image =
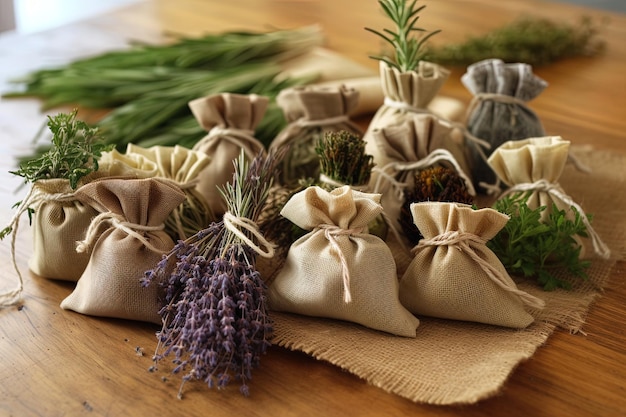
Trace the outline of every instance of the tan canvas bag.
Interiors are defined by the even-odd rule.
[[[571,209],[572,206],[580,213],[596,253],[605,258],[610,257],[610,251],[591,226],[581,206],[574,201],[560,186],[559,181],[568,159],[570,143],[559,136],[546,136],[506,142],[496,149],[488,159],[489,165],[501,180],[509,187],[499,198],[512,194],[530,192],[530,196],[527,201],[528,208],[535,209],[542,206],[547,207],[542,213],[542,220],[546,221],[549,217],[554,204],[560,210],[565,210],[571,220],[575,217]]]
[[[398,283],[395,263],[392,253],[381,239],[368,233],[367,226],[383,209],[378,202],[380,195],[363,193],[344,186],[329,192],[319,187],[310,187],[294,195],[286,204],[281,214],[303,229],[311,231],[291,245],[284,265],[269,287],[268,297],[270,309],[310,316],[337,319],[358,323],[367,327],[401,336],[415,337],[419,321],[401,305],[398,299]]]
[[[289,88],[280,92],[277,98],[277,103],[281,108],[288,123],[272,142],[269,148],[277,149],[289,146],[281,167],[280,180],[282,184],[292,184],[303,178],[319,178],[319,159],[315,151],[315,147],[319,140],[323,138],[324,132],[345,130],[362,138],[363,132],[355,123],[350,120],[349,115],[356,107],[360,96],[356,90],[342,86],[333,87],[322,87],[310,86]]]
[[[239,157],[242,150],[249,161],[265,150],[264,146],[254,135],[254,131],[264,116],[269,102],[269,98],[253,94],[247,95],[228,93],[222,93],[193,100],[188,104],[197,122],[209,133],[193,146],[193,150],[204,152],[211,160],[198,176],[198,184],[196,188],[199,192],[206,199],[213,214],[218,217],[226,212],[226,205],[217,187],[222,186],[230,182],[234,171],[233,160]]]
[[[107,179],[91,182],[77,191],[77,198],[96,209],[99,213],[92,222],[85,238],[75,250],[90,253],[90,259],[74,290],[61,304],[61,308],[89,315],[118,318],[160,323],[158,285],[142,288],[139,280],[162,259],[162,255],[173,248],[174,243],[164,230],[164,222],[174,208],[184,200],[185,194],[171,181],[149,178],[145,179]]]
[[[455,203],[425,202],[411,204],[411,210],[415,223],[424,237],[414,249],[414,257],[400,281],[400,299],[403,305],[414,314],[449,319],[468,321],[515,328],[525,328],[535,320],[525,309],[525,303],[536,309],[543,308],[543,301],[518,289],[497,256],[484,244],[503,228],[508,220],[507,216],[489,208],[474,210],[471,206]]]

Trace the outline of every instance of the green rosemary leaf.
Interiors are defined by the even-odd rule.
[[[531,210],[526,203],[531,193],[519,193],[499,199],[494,205],[495,209],[511,217],[505,226],[487,245],[498,257],[509,272],[527,277],[534,277],[544,290],[549,291],[558,288],[570,289],[572,285],[569,281],[558,277],[556,271],[567,271],[572,277],[586,279],[589,261],[580,259],[581,247],[574,236],[584,236],[586,228],[580,213],[571,207],[575,217],[572,221],[565,210],[559,210],[554,204],[547,220],[541,222],[541,214],[547,207],[543,206]]]
[[[385,54],[369,56],[370,58],[382,61],[402,72],[412,71],[416,68],[420,60],[424,58],[426,50],[423,47],[425,42],[441,30],[437,30],[429,33],[424,29],[416,26],[419,19],[419,13],[425,8],[425,4],[416,8],[417,0],[413,0],[410,4],[405,0],[379,0],[378,2],[384,13],[395,25],[395,32],[390,29],[383,29],[383,32],[370,28],[364,29],[378,36],[391,47],[393,56],[388,56]]]

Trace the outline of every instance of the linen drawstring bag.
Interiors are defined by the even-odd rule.
[[[323,138],[325,133],[343,130],[362,137],[364,132],[350,119],[349,114],[357,107],[359,96],[358,91],[342,86],[323,88],[325,87],[306,86],[294,87],[282,90],[277,97],[276,101],[283,111],[287,124],[270,144],[270,149],[288,148],[280,168],[279,179],[280,183],[287,185],[297,183],[299,179],[318,178],[320,172],[319,159],[315,151],[316,143]]]
[[[379,67],[379,74],[384,97],[384,101],[374,115],[364,136],[366,144],[366,152],[373,156],[374,162],[379,166],[385,165],[386,157],[384,150],[379,144],[372,133],[374,130],[402,123],[407,118],[414,114],[431,113],[428,107],[450,75],[450,71],[436,64],[421,60],[413,71],[402,72],[380,60]]]
[[[99,213],[92,221],[83,240],[76,247],[76,251],[90,254],[89,261],[73,292],[60,303],[62,308],[88,315],[136,320],[157,323],[162,322],[158,313],[161,305],[157,285],[145,288],[139,284],[146,271],[154,267],[161,259],[162,255],[173,248],[174,243],[164,230],[164,223],[171,211],[185,200],[185,195],[173,182],[154,178],[142,179],[105,179],[86,184],[76,192],[77,198],[84,203],[95,208]]]
[[[32,210],[32,224],[33,248],[28,263],[28,267],[34,274],[47,278],[74,282],[79,279],[89,259],[88,255],[75,253],[75,242],[82,238],[90,223],[92,218],[96,216],[97,212],[77,199],[75,190],[71,188],[69,180],[58,178],[34,181],[28,194],[21,202],[10,224],[12,228],[12,257],[15,268],[21,281],[22,276],[15,262],[15,240],[21,215],[28,210]],[[79,181],[78,188],[95,178],[97,174],[93,173]]]
[[[196,188],[199,176],[210,162],[210,158],[204,152],[192,150],[178,145],[172,146],[155,146],[146,148],[130,143],[127,147],[126,154],[130,156],[141,156],[154,163],[157,168],[156,177],[169,179],[175,182],[185,194],[186,198],[183,203],[172,211],[165,224],[165,231],[175,240],[184,239],[207,227],[211,222],[216,221],[204,196],[199,193]]]
[[[128,152],[122,153],[115,149],[109,151],[103,152],[99,161],[99,168],[98,172],[102,172],[106,177],[131,178],[150,178],[156,176],[158,172],[157,164],[144,156],[136,153],[130,154]]]
[[[488,148],[473,142],[469,144],[472,164],[472,177],[477,187],[481,184],[489,193],[497,178],[485,160],[494,150],[506,141],[523,139],[545,135],[544,129],[540,120],[536,113],[528,107],[527,103],[539,95],[547,86],[546,81],[533,74],[531,65],[520,63],[506,63],[498,59],[487,59],[470,65],[461,80],[464,85],[474,96],[467,110],[466,125],[470,134],[487,142]]]
[[[328,191],[316,186],[311,186],[291,197],[282,209],[281,214],[308,232],[290,246],[284,265],[268,288],[268,302],[272,310],[349,321],[374,329],[405,337],[415,337],[419,321],[399,303],[398,284],[395,261],[390,250],[381,239],[368,233],[367,225],[382,211],[377,194],[362,193],[345,186]]]
[[[429,114],[412,114],[406,116],[403,121],[395,125],[375,129],[370,133],[384,154],[384,165],[375,167],[376,176],[370,182],[370,188],[373,192],[382,194],[381,200],[387,219],[393,223],[393,227],[399,230],[398,220],[404,200],[404,189],[413,186],[414,174],[421,170],[434,165],[440,164],[454,169],[464,181],[470,195],[476,195],[471,179],[468,174],[469,170],[465,157],[462,136],[462,131],[437,117]]]
[[[471,206],[457,203],[423,202],[410,205],[415,224],[424,237],[413,250],[414,256],[400,281],[400,301],[413,314],[440,318],[476,322],[514,328],[525,328],[534,321],[533,316],[526,311],[525,306],[537,309],[543,308],[543,301],[519,289],[495,254],[486,246],[486,242],[495,236],[506,224],[509,217],[490,208],[474,210]]]
[[[193,146],[192,150],[204,152],[211,160],[198,176],[197,190],[206,200],[214,216],[218,217],[224,214],[227,208],[218,188],[230,182],[234,171],[233,160],[237,159],[242,150],[249,161],[265,150],[264,146],[254,135],[255,130],[265,115],[269,101],[267,97],[252,94],[246,95],[230,93],[221,93],[193,100],[188,105],[195,118],[208,134]]]
[[[503,198],[508,195],[519,193],[530,193],[526,203],[531,210],[543,206],[547,207],[541,214],[541,221],[547,221],[554,205],[560,210],[564,210],[570,219],[574,219],[573,207],[578,211],[587,229],[588,235],[592,242],[595,252],[602,257],[607,259],[610,255],[610,251],[594,230],[591,225],[581,206],[569,196],[558,183],[568,159],[570,143],[559,136],[546,136],[515,141],[508,141],[497,148],[488,159],[489,165],[503,183],[509,187],[497,198]]]

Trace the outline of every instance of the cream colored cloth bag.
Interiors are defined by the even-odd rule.
[[[76,191],[77,198],[96,209],[100,213],[92,222],[84,240],[77,246],[76,250],[90,253],[89,261],[73,292],[61,302],[61,308],[89,315],[118,318],[160,323],[158,285],[142,288],[140,281],[146,271],[154,267],[161,260],[162,255],[173,248],[174,242],[164,231],[164,222],[170,214],[185,198],[185,194],[171,181],[150,178],[146,179],[105,179],[92,182]]]
[[[99,167],[98,172],[102,172],[103,176],[116,177],[136,178],[138,179],[155,177],[158,173],[158,168],[156,162],[148,159],[143,155],[135,153],[131,154],[125,153],[120,153],[118,150],[114,149],[110,151],[102,153],[99,163]]]
[[[69,281],[77,281],[83,272],[89,260],[89,255],[75,252],[76,241],[82,239],[92,219],[98,214],[94,209],[78,200],[76,196],[76,191],[71,189],[69,181],[65,179],[37,180],[32,186],[32,194],[30,198],[31,207],[35,210],[32,223],[33,243],[33,250],[28,263],[29,269],[37,275],[47,278]]]
[[[254,131],[265,115],[269,101],[267,97],[252,94],[248,95],[226,93],[222,93],[193,100],[188,104],[197,122],[209,133],[194,145],[193,150],[204,152],[211,160],[198,176],[197,190],[205,197],[213,214],[218,217],[225,213],[227,208],[218,188],[230,182],[234,171],[233,160],[239,157],[242,150],[249,161],[265,150],[264,146],[254,135]]]
[[[311,231],[291,245],[284,265],[269,287],[268,295],[269,305],[272,310],[355,322],[367,327],[401,336],[415,337],[419,321],[400,304],[398,297],[398,283],[395,263],[392,253],[381,239],[368,233],[367,226],[382,210],[376,194],[368,194],[353,190],[348,185],[329,192],[314,186],[297,193],[286,203],[281,214],[303,229]]]
[[[384,166],[388,160],[384,150],[372,134],[374,130],[398,124],[402,122],[411,115],[423,113],[430,114],[428,106],[438,93],[450,74],[448,70],[436,64],[421,60],[414,71],[402,72],[381,61],[379,65],[379,74],[384,96],[384,103],[375,113],[364,136],[366,144],[366,153],[372,155],[377,166]]]
[[[280,171],[280,181],[284,184],[292,184],[303,178],[319,178],[319,159],[315,151],[315,147],[324,134],[329,131],[333,132],[343,130],[362,137],[363,132],[355,123],[350,120],[349,115],[356,107],[360,96],[357,91],[344,86],[330,87],[322,87],[307,86],[289,88],[281,91],[277,97],[277,103],[281,108],[288,123],[271,143],[270,148],[277,149],[288,146]]]
[[[581,218],[585,224],[596,253],[605,258],[610,257],[610,251],[593,229],[582,208],[569,196],[565,192],[558,182],[568,160],[570,143],[558,136],[547,136],[515,141],[506,142],[496,149],[488,159],[489,165],[505,185],[510,187],[498,197],[501,198],[513,194],[531,192],[526,203],[532,210],[542,206],[547,207],[541,214],[542,221],[547,221],[553,208],[553,203],[560,210],[566,211],[569,219],[574,219],[574,214],[571,209],[572,206],[581,214]]]
[[[217,220],[211,210],[205,197],[197,191],[196,187],[198,183],[199,177],[210,162],[210,158],[204,152],[191,150],[181,146],[156,146],[145,148],[132,144],[128,144],[126,153],[130,157],[141,156],[154,163],[157,169],[156,177],[173,180],[185,193],[186,199],[182,204],[173,210],[166,222],[166,232],[175,240],[184,239],[209,226],[210,223]]]
[[[515,328],[525,328],[535,320],[526,310],[524,304],[537,309],[543,308],[543,301],[518,289],[497,257],[486,245],[487,241],[495,236],[506,224],[508,217],[490,208],[475,210],[470,206],[456,203],[424,202],[411,204],[411,211],[416,225],[424,237],[413,250],[415,255],[400,281],[400,300],[407,309],[417,315],[475,322]]]
[[[381,202],[388,220],[392,222],[394,227],[399,230],[398,220],[401,208],[404,202],[404,189],[414,186],[414,174],[423,169],[440,164],[454,169],[464,181],[470,194],[475,196],[475,192],[471,179],[468,175],[469,169],[465,158],[463,142],[463,132],[435,116],[428,114],[410,114],[401,122],[395,125],[375,129],[371,131],[372,136],[383,152],[385,164],[381,166],[375,167],[376,174],[370,182],[370,188],[373,192],[382,194]]]

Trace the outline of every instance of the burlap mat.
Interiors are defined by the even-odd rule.
[[[521,361],[530,358],[558,327],[574,333],[580,331],[589,308],[607,282],[614,264],[624,256],[626,227],[626,155],[573,147],[572,151],[578,159],[592,169],[592,174],[584,174],[568,164],[560,182],[565,191],[589,213],[594,215],[593,226],[612,251],[611,259],[603,260],[593,256],[588,281],[574,280],[574,290],[545,292],[532,282],[519,282],[520,288],[544,299],[547,305],[544,311],[535,315],[537,322],[522,331],[485,325],[420,317],[421,322],[415,339],[397,337],[350,323],[273,312],[275,323],[275,344],[294,350],[302,351],[320,360],[328,361],[385,390],[416,402],[436,404],[469,404],[487,398],[498,392],[514,369]],[[593,251],[589,246],[587,252],[590,256]]]

